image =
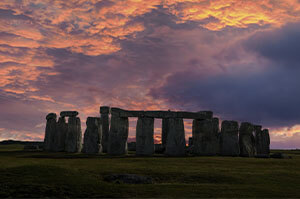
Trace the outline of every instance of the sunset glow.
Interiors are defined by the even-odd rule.
[[[77,110],[81,119],[83,132],[85,128],[85,121],[88,116],[99,116],[99,107],[104,105],[133,110],[181,110],[192,111],[211,110],[222,120],[248,121],[269,128],[272,140],[271,148],[300,148],[300,56],[300,0],[126,0],[75,0],[71,1],[59,0],[0,0],[0,139],[42,140],[46,121],[45,116],[50,112],[58,113],[63,110]],[[191,135],[191,121],[185,121],[186,139]],[[136,121],[130,121],[130,138],[134,137]],[[155,125],[156,140],[160,140],[159,121]]]

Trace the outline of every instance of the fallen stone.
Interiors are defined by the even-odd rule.
[[[238,122],[234,121],[223,121],[221,126],[220,141],[220,154],[224,156],[239,156],[240,152],[239,145],[238,128]]]
[[[185,148],[186,150],[185,134],[184,130],[184,126],[183,119],[181,118],[169,118],[168,123],[168,134],[166,146],[165,155],[170,156],[184,156],[186,153]]]
[[[139,117],[141,118],[138,118],[136,129],[136,155],[151,155],[153,154],[155,149],[154,148],[154,118],[143,117]]]
[[[240,152],[240,156],[245,157],[254,157],[256,154],[255,145],[254,128],[252,124],[247,122],[243,122],[240,127],[239,132],[239,138]]]
[[[60,114],[61,117],[76,117],[79,113],[76,111],[62,111]]]
[[[136,142],[129,142],[128,145],[128,151],[136,151]]]
[[[51,113],[47,115],[46,118],[47,119],[45,131],[44,143],[44,147],[43,147],[45,151],[49,151],[47,152],[53,151],[53,147],[55,142],[55,137],[57,129],[56,126],[56,115],[55,113]]]
[[[102,139],[102,129],[101,122],[100,118],[94,117],[88,117],[86,123],[87,127],[84,136],[84,142],[82,151],[83,153],[92,154],[98,154],[102,152],[102,147],[101,143]]]
[[[67,131],[65,147],[66,152],[75,153],[80,152],[82,147],[82,135],[80,118],[76,117],[69,117],[68,122],[68,131]]]
[[[129,184],[152,184],[153,182],[152,178],[147,176],[143,176],[132,174],[113,174],[104,177],[104,181],[113,183],[122,184],[120,183]]]
[[[270,155],[271,158],[280,159],[292,159],[292,157],[287,155],[288,154],[280,153],[274,153]]]
[[[129,129],[129,123],[128,118],[122,118],[114,114],[112,114],[111,119],[111,126],[109,134],[108,154],[113,155],[123,155],[127,154],[128,150],[127,142]]]
[[[162,154],[163,154],[165,149],[162,144],[155,144],[155,153]]]
[[[212,156],[217,154],[218,147],[218,143],[217,136],[215,132],[216,131],[215,126],[215,122],[211,119],[208,119],[204,120],[193,120],[192,134],[193,138],[193,148],[192,153],[195,155],[199,155]]]
[[[40,151],[41,150],[39,146],[40,145],[25,145],[24,147],[24,151],[31,151],[29,152],[36,151]]]

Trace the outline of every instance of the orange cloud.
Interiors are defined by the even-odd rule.
[[[166,0],[164,6],[169,9],[170,12],[179,18],[179,23],[184,23],[188,21],[199,21],[212,17],[216,19],[202,26],[210,30],[220,30],[227,26],[242,28],[248,27],[248,25],[253,24],[263,25],[268,24],[278,27],[288,22],[292,22],[299,21],[300,17],[300,2],[296,0],[273,1],[269,0],[242,1],[238,0],[218,0],[212,1],[200,0],[202,1],[194,0],[186,0],[188,1],[180,0]]]

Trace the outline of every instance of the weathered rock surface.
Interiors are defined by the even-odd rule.
[[[102,147],[101,143],[102,139],[102,129],[101,122],[100,118],[94,117],[88,117],[86,123],[87,127],[84,136],[84,142],[82,151],[83,153],[94,154],[98,154],[102,152]]]
[[[240,127],[239,132],[239,138],[240,152],[240,156],[245,157],[254,157],[256,154],[255,145],[254,128],[252,124],[247,122],[243,122]]]
[[[154,118],[144,117],[139,117],[137,121],[136,132],[136,154],[139,155],[151,155],[153,154],[155,149],[154,146]]]
[[[102,111],[101,115],[102,129],[102,148],[104,153],[107,153],[108,148],[109,136],[109,114],[108,116],[109,110],[105,109],[100,109],[100,113]],[[103,108],[102,106],[101,108]]]
[[[215,128],[214,123],[212,119],[207,119],[205,120],[193,120],[192,134],[193,138],[193,146],[192,153],[195,155],[205,155],[210,156],[215,155],[217,154],[218,144],[217,136],[215,133]]]
[[[81,151],[82,145],[82,134],[81,127],[80,118],[76,117],[69,117],[68,122],[68,131],[67,131],[65,147],[66,152],[74,153],[79,152]]]
[[[45,132],[44,143],[44,147],[43,147],[45,151],[53,151],[54,146],[55,142],[55,137],[57,129],[56,126],[56,114],[54,113],[49,113],[46,117],[47,121],[46,124]]]
[[[152,178],[147,176],[143,176],[132,174],[113,174],[104,177],[104,181],[111,182],[119,184],[121,183],[130,184],[152,184],[153,182]]]
[[[109,134],[109,141],[108,150],[108,154],[113,155],[123,155],[127,154],[128,150],[127,142],[129,127],[129,123],[128,118],[122,118],[114,114],[112,114],[111,119],[111,126]]]
[[[224,156],[239,156],[240,152],[239,145],[238,128],[238,122],[234,121],[223,121],[221,126],[220,143],[220,154]]]
[[[168,133],[166,146],[165,155],[172,156],[184,156],[186,153],[185,148],[186,150],[185,134],[184,130],[184,126],[183,119],[181,118],[169,118],[168,123]]]
[[[275,153],[270,155],[271,158],[282,159],[292,159],[292,157],[287,155],[288,154],[280,153]]]
[[[66,136],[68,131],[68,124],[66,122],[65,117],[60,117],[57,123],[57,131],[55,135],[55,149],[53,149],[57,152],[60,152],[65,151]]]
[[[76,117],[79,113],[76,111],[62,111],[60,114],[61,117]]]

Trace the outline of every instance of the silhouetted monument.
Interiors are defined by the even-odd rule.
[[[254,126],[250,123],[246,122],[242,122],[240,127],[239,134],[240,155],[240,156],[247,157],[252,157],[256,155],[255,144],[254,130]]]
[[[86,123],[87,125],[84,136],[84,143],[82,151],[85,153],[98,154],[102,152],[112,155],[125,155],[128,151],[128,146],[127,142],[129,130],[129,117],[138,117],[136,129],[136,142],[131,148],[136,151],[136,155],[142,155],[151,156],[156,152],[163,153],[167,156],[183,156],[189,153],[199,156],[209,156],[220,155],[224,156],[263,157],[269,157],[270,149],[270,139],[268,129],[262,130],[262,126],[252,124],[244,121],[239,128],[238,122],[234,121],[223,121],[221,127],[221,132],[219,129],[219,119],[214,117],[211,111],[192,112],[174,111],[130,111],[117,108],[112,108],[105,106],[100,106],[100,117],[88,117]],[[47,122],[45,131],[44,148],[45,151],[56,152],[63,151],[75,153],[81,151],[82,143],[82,136],[80,119],[77,111],[62,111],[58,123],[56,120],[56,113],[49,113],[46,118]],[[162,144],[154,144],[154,120],[157,118],[162,119]],[[183,119],[193,119],[192,136],[189,141],[189,147],[186,146],[184,123]],[[68,117],[68,123],[64,117]]]
[[[220,154],[224,156],[239,156],[240,152],[239,143],[239,129],[238,122],[234,121],[223,121],[222,124],[221,128],[220,141]]]
[[[84,153],[93,154],[97,154],[102,152],[102,127],[100,118],[94,117],[88,117],[86,123],[86,128],[84,136],[84,142],[82,152]]]

